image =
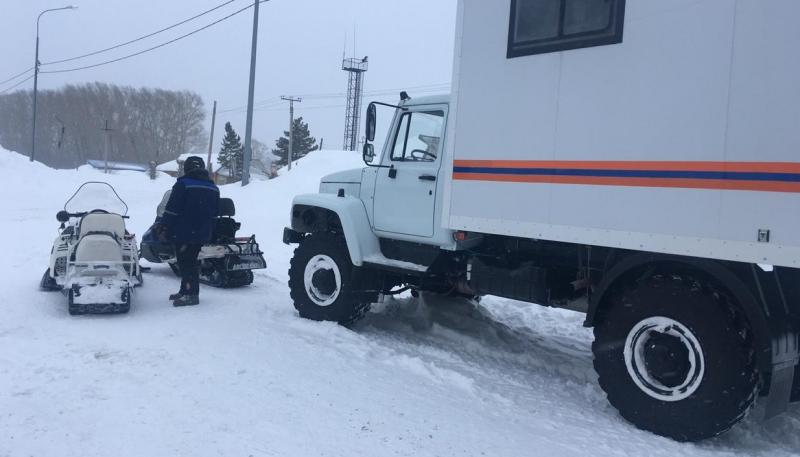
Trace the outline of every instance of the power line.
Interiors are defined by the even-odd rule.
[[[281,105],[282,107],[283,103],[278,96],[273,98],[264,100],[253,105],[257,108],[264,108]],[[218,111],[218,113],[223,113],[238,112],[246,110],[246,106],[240,107],[223,110]]]
[[[343,108],[347,106],[343,103],[337,103],[339,104],[315,105],[307,106],[303,106],[302,111],[324,109]],[[267,107],[255,109],[255,111],[262,112],[277,112],[285,110],[283,107],[269,106]],[[420,93],[425,93],[423,92],[417,92]]]
[[[429,84],[417,86],[408,86],[400,88],[384,89],[379,89],[367,91],[364,92],[365,95],[374,95],[393,94],[398,93],[403,90],[410,91],[444,90],[450,89],[450,83],[440,83],[438,84]],[[303,95],[303,97],[308,99],[333,98],[339,98],[344,97],[348,94],[341,92],[337,93],[330,93],[308,94]]]
[[[4,94],[20,86],[34,77],[33,74],[25,79],[10,87],[4,90],[0,91],[0,95]]]
[[[334,105],[308,106],[304,106],[302,110],[305,111],[310,110],[323,109],[336,108],[340,108],[345,107],[345,104],[336,104]],[[274,112],[283,111],[285,108],[272,107],[274,108],[259,109],[255,110],[261,112]]]
[[[43,63],[40,65],[44,66],[68,62],[77,60],[103,53],[141,41],[190,22],[235,2],[236,0],[230,0],[215,7],[177,23],[138,38],[90,53],[69,58]]]
[[[427,93],[445,91],[450,89],[450,83],[433,84],[414,86],[409,86],[401,88],[385,89],[380,89],[364,92],[364,96],[370,96],[377,97],[397,94],[402,90],[413,91],[419,93]],[[304,94],[300,95],[303,99],[311,100],[344,98],[347,93],[318,93],[316,94]],[[265,108],[281,104],[278,97],[272,97],[255,103],[258,108]],[[247,106],[241,106],[218,111],[220,113],[227,113],[245,110]],[[257,109],[260,111],[266,111],[263,109]]]
[[[0,85],[7,83],[16,79],[20,77],[33,70],[35,69],[32,67],[26,70],[7,79],[6,80],[0,81]]]
[[[58,70],[45,71],[39,72],[45,74],[50,74],[72,72],[88,69],[95,68],[135,57],[146,53],[169,45],[198,33],[235,16],[253,7],[253,5],[251,4],[205,26],[171,40],[144,50],[118,58],[95,64],[75,68]],[[260,4],[269,0],[259,0]]]

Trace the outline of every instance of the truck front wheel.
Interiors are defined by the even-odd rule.
[[[594,363],[602,389],[607,393],[608,399],[624,418],[640,428],[681,441],[697,441],[721,434],[743,419],[754,403],[759,392],[760,378],[757,369],[750,328],[730,297],[712,284],[694,278],[677,276],[655,276],[642,280],[611,297],[595,330]]]
[[[377,299],[377,293],[368,273],[352,264],[345,241],[340,237],[328,234],[314,234],[304,238],[296,249],[290,264],[289,275],[289,284],[291,297],[301,317],[319,321],[333,321],[345,326],[353,324],[364,316],[369,310],[371,303]]]

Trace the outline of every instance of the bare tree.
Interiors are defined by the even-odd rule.
[[[171,91],[156,89],[123,87],[101,83],[92,83],[81,85],[69,85],[57,90],[43,91],[39,94],[39,124],[41,128],[37,129],[37,159],[50,166],[58,168],[69,168],[82,165],[89,159],[103,157],[104,143],[102,127],[107,119],[113,130],[111,159],[145,164],[151,161],[162,163],[176,158],[180,155],[203,147],[206,142],[206,133],[203,126],[206,114],[203,100],[198,94],[187,91]],[[30,143],[31,92],[19,91],[0,96],[0,146],[29,155]]]

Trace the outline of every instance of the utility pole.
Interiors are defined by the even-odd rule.
[[[254,100],[256,67],[259,11],[259,5],[262,0],[254,0],[253,34],[252,38],[250,76],[248,98],[247,116],[244,151],[243,157],[242,186],[248,185],[250,180],[250,168],[252,157],[252,131]]]
[[[293,107],[295,102],[302,102],[301,98],[288,97],[282,96],[280,100],[289,101],[290,105],[289,132],[289,141],[287,157],[288,167],[288,171],[291,171],[292,164],[293,158],[293,133],[294,113],[294,109]]]
[[[37,111],[38,81],[38,77],[40,64],[39,59],[39,23],[37,19],[37,31],[35,55],[34,78],[33,97],[32,130],[31,147],[30,162],[35,161],[36,143],[36,133]],[[39,20],[41,17],[40,13]]]
[[[111,144],[110,135],[113,129],[109,128],[108,124],[108,120],[105,120],[105,127],[102,129],[105,133],[105,150],[104,154],[105,168],[105,173],[108,174],[109,172],[109,152]]]
[[[215,125],[217,109],[217,101],[215,100],[213,104],[212,119],[208,152],[207,169],[210,176],[213,170],[212,163],[212,152],[214,139]]]

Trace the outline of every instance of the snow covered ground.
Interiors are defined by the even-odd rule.
[[[464,301],[404,298],[377,307],[354,330],[299,319],[289,299],[286,273],[292,250],[280,242],[293,194],[316,191],[321,175],[361,165],[355,153],[316,151],[278,179],[247,187],[226,186],[221,192],[235,200],[244,232],[257,234],[269,264],[251,287],[235,290],[202,289],[199,307],[174,309],[166,298],[178,285],[167,266],[155,265],[135,294],[130,315],[69,317],[64,295],[37,291],[58,226],[54,215],[77,186],[87,180],[108,180],[131,207],[129,229],[141,235],[154,218],[156,205],[173,180],[164,176],[153,182],[137,172],[122,172],[107,176],[95,170],[55,171],[0,149],[4,194],[0,201],[0,313],[0,456],[524,456],[777,456],[800,455],[800,408],[765,424],[750,420],[724,437],[697,445],[676,443],[635,429],[619,418],[596,383],[590,349],[591,331],[581,327],[582,315],[489,298],[478,308]]]

